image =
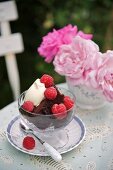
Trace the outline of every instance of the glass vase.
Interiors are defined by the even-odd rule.
[[[76,105],[82,109],[86,109],[91,110],[98,109],[104,106],[106,102],[105,98],[100,90],[92,88],[90,88],[84,85],[73,85],[69,78],[67,77],[66,76],[66,80],[69,90],[75,95],[76,101]]]

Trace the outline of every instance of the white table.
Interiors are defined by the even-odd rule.
[[[19,114],[17,105],[17,101],[16,101],[3,108],[0,112],[0,170],[34,170],[113,170],[113,104],[108,103],[102,108],[98,110],[89,111],[87,110],[82,110],[78,107],[75,114],[80,117],[82,119],[86,126],[86,136],[83,142],[76,148],[69,152],[62,155],[63,156],[63,160],[61,163],[57,163],[53,161],[50,157],[42,157],[29,155],[22,152],[14,148],[7,140],[5,133],[7,125],[13,118]],[[60,86],[67,87],[65,83]]]

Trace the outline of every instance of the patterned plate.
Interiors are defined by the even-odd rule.
[[[25,149],[22,144],[23,139],[26,135],[20,128],[19,123],[20,125],[20,117],[18,116],[11,120],[11,121],[8,125],[6,132],[7,136],[6,134],[8,140],[11,144],[13,146],[17,149],[25,153],[27,153],[33,155],[44,156],[48,156],[48,154],[44,148],[39,142],[38,140],[34,140],[36,141],[36,145],[34,149],[30,150]],[[57,145],[56,144],[56,149],[62,154],[72,150],[73,149],[79,145],[83,140],[86,132],[85,127],[81,119],[76,116],[75,116],[73,120],[62,130],[63,132],[62,131],[63,135],[65,132],[68,137],[68,139],[66,143],[63,147],[57,147]],[[28,136],[32,136],[31,134]],[[47,142],[49,143],[48,140]],[[54,140],[53,138],[52,140]]]

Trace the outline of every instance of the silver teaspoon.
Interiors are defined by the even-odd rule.
[[[49,155],[50,156],[57,162],[60,162],[62,159],[62,157],[60,153],[54,148],[49,144],[38,137],[32,129],[30,129],[21,119],[20,126],[21,128],[24,132],[33,134],[44,147]]]

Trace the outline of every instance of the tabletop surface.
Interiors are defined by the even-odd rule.
[[[16,101],[3,108],[0,112],[0,170],[35,170],[113,170],[113,103],[106,103],[106,104],[103,108],[96,110],[81,110],[81,109],[77,107],[76,110],[76,115],[81,118],[81,119],[84,123],[86,127],[86,134],[85,138],[81,144],[76,148],[71,151],[66,153],[62,155],[63,159],[61,163],[57,163],[49,157],[41,157],[37,156],[29,155],[18,150],[13,147],[8,141],[6,137],[6,129],[8,124],[13,118],[19,114],[17,105],[17,101]],[[67,87],[65,83],[60,86]]]

